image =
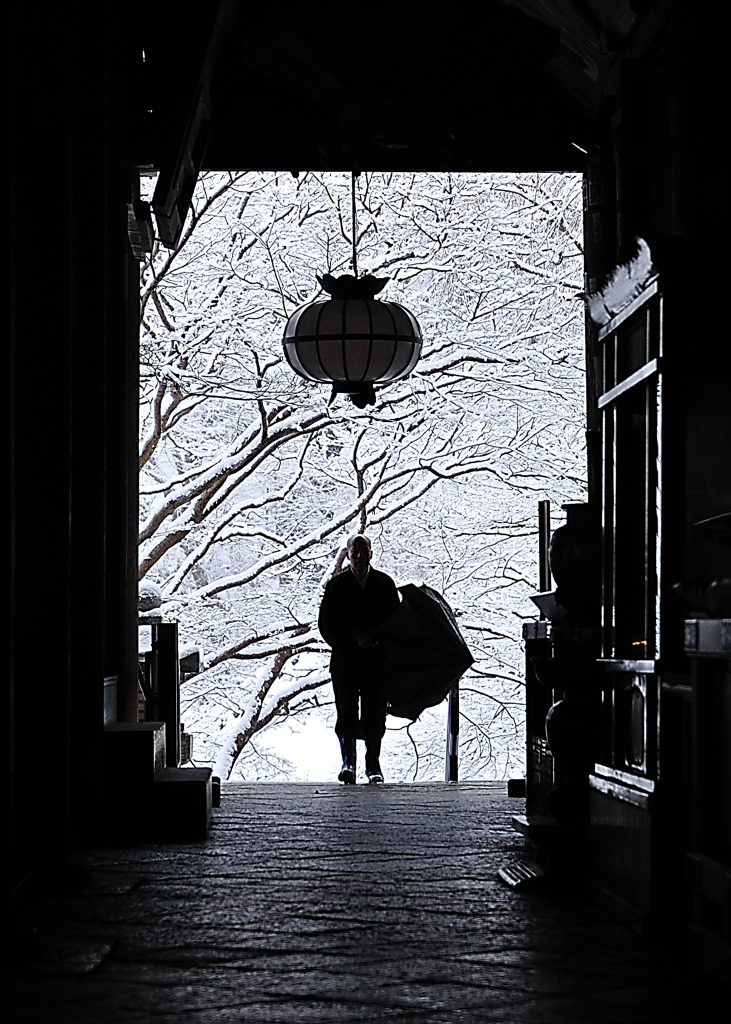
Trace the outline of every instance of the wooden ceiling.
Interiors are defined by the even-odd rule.
[[[620,0],[491,0],[479,4],[449,3],[438,9],[419,3],[375,3],[337,7],[315,3],[281,6],[224,0],[220,5],[200,5],[194,20],[180,21],[180,5],[158,2],[140,30],[146,73],[144,104],[149,162],[158,162],[202,88],[210,120],[201,164],[215,168],[444,169],[506,170],[568,168],[577,165],[576,145],[586,142],[587,127],[598,106],[607,70],[635,31],[643,9],[658,5]]]
[[[486,0],[479,4],[453,2],[436,8],[413,2],[372,3],[338,8],[325,4],[256,5],[235,0],[199,6],[194,20],[181,20],[180,5],[165,1],[151,5],[143,23],[135,27],[145,58],[135,77],[139,85],[134,135],[138,163],[158,167],[161,173],[155,204],[158,221],[178,222],[194,179],[200,168],[292,170],[443,170],[472,171],[579,170],[614,63],[641,43],[643,23],[661,16],[661,0]]]

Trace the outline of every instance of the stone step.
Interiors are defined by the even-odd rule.
[[[133,723],[115,722],[104,726],[103,755],[103,770],[105,779],[114,785],[118,778],[126,784],[141,784],[151,782],[165,767],[166,754],[165,733],[165,722],[139,722]]]
[[[156,776],[152,788],[152,805],[156,838],[170,841],[201,840],[207,837],[212,818],[213,795],[212,772],[210,768],[175,768],[167,767]]]
[[[165,724],[157,722],[113,723],[105,726],[103,751],[104,805],[99,816],[103,841],[114,843],[145,841],[175,842],[200,840],[207,836],[212,818],[213,795],[212,770],[207,769],[166,767]]]

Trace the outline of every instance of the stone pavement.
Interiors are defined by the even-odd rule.
[[[649,945],[582,895],[544,880],[523,889],[507,886],[497,871],[524,856],[523,839],[511,828],[511,815],[523,811],[523,801],[507,797],[504,784],[475,783],[345,787],[329,784],[225,784],[209,840],[196,844],[94,850],[85,854],[77,882],[37,892],[25,911],[25,925],[34,927],[35,943],[29,950],[16,926],[14,957],[5,960],[2,983],[5,1024],[146,1024],[151,1021],[172,1024],[371,1024],[645,1024],[666,1018],[689,1024],[721,1024],[729,1019],[722,995],[688,972],[677,952]]]

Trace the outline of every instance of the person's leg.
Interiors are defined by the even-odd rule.
[[[338,775],[338,781],[347,784],[356,784],[356,740],[352,737],[339,737],[342,761],[341,769]]]
[[[383,773],[380,764],[380,758],[381,738],[370,737],[366,739],[366,753],[365,760],[366,774],[370,783],[377,784],[383,783],[384,779]]]
[[[382,738],[385,733],[387,702],[385,697],[376,686],[369,682],[364,682],[361,687],[361,727],[366,746],[366,773],[370,783],[382,783],[384,779],[380,764],[380,754]]]
[[[346,784],[354,784],[356,780],[356,737],[359,727],[359,702],[358,687],[351,674],[336,663],[331,665],[331,676],[337,712],[335,730],[340,743],[342,766],[337,779]]]

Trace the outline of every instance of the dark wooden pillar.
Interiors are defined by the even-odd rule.
[[[2,846],[11,860],[6,878],[68,848],[69,748],[71,667],[69,640],[71,617],[71,513],[72,403],[73,275],[72,239],[74,218],[72,72],[73,33],[64,8],[51,8],[34,17],[29,8],[14,7],[14,34],[9,56],[13,62],[14,114],[10,144],[10,247],[15,260],[11,286],[11,345],[9,375],[9,461],[11,481],[8,574],[11,629],[8,690],[4,691],[3,725],[8,735],[2,747],[6,762],[3,780],[8,786],[10,841]]]
[[[104,675],[118,675],[123,694],[136,684],[136,646],[134,642],[136,473],[136,279],[131,277],[126,229],[125,93],[129,64],[120,5],[68,5],[57,8],[13,5],[11,54],[13,91],[10,146],[10,246],[14,260],[11,280],[8,453],[11,480],[8,579],[11,633],[7,680],[2,689],[3,812],[11,836],[2,844],[6,883],[62,860],[92,826],[103,731]]]

